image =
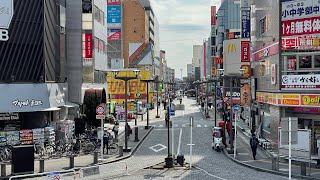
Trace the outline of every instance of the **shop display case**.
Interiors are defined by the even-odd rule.
[[[56,134],[53,127],[45,127],[44,131],[45,133],[45,142],[49,144],[55,144],[55,138]]]
[[[19,145],[20,143],[20,135],[19,131],[7,131],[6,133],[6,137],[7,145],[12,145],[10,146]]]
[[[21,145],[23,145],[32,144],[33,142],[33,131],[31,129],[27,129],[25,130],[20,130],[20,141]]]
[[[44,128],[36,128],[38,129],[34,129],[32,130],[33,134],[33,143],[36,144],[43,144],[45,140],[45,137]]]

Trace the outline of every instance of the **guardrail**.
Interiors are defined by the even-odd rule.
[[[119,161],[121,162],[116,162],[108,164],[104,164],[91,166],[87,167],[80,168],[78,172],[79,172],[79,178],[81,179],[85,179],[89,176],[97,175],[101,175],[102,173],[100,172],[107,172],[111,173],[108,171],[104,171],[100,168],[103,167],[105,167],[109,165],[112,166],[114,166],[116,164],[124,164],[124,169],[123,169],[125,173],[121,175],[125,175],[127,176],[129,175],[127,162],[125,161]],[[118,171],[122,171],[120,167],[120,169],[118,169]],[[113,172],[116,171],[117,171],[117,170],[113,170]]]
[[[36,173],[32,174],[16,175],[10,177],[9,180],[20,178],[37,177],[41,176],[50,175],[52,173],[56,173],[57,177],[58,175],[59,177],[54,178],[60,180],[60,175],[64,175],[67,174],[72,173],[73,175],[71,179],[75,179],[77,174],[75,170],[73,169],[68,169],[70,170],[65,170],[50,172]],[[62,179],[67,179],[65,178],[64,178]]]

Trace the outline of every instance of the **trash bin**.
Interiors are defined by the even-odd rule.
[[[13,175],[24,174],[34,173],[34,146],[32,145],[23,145],[19,146],[13,146],[12,149],[12,162],[11,171]]]

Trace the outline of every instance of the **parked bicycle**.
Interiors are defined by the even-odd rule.
[[[11,161],[12,155],[12,147],[10,146],[4,146],[0,147],[0,161],[3,162]]]

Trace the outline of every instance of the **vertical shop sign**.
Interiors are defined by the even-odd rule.
[[[84,46],[84,58],[92,58],[92,34],[84,34],[84,41],[85,39]]]
[[[277,75],[276,71],[277,73],[276,64],[271,64],[271,84],[274,84],[272,85],[276,84],[276,78],[277,80],[276,73]]]
[[[250,22],[251,24],[250,15],[250,10],[241,10],[241,37],[244,38],[250,38]]]
[[[241,62],[250,62],[250,42],[248,41],[241,41]]]
[[[211,26],[215,26],[216,24],[216,6],[211,6]]]
[[[241,88],[241,106],[250,106],[251,104],[251,99],[250,84],[243,84]]]
[[[251,66],[249,65],[241,65],[240,69],[244,69],[243,79],[244,78],[250,78],[251,76],[251,72],[250,72],[251,70]]]
[[[92,13],[92,0],[82,0],[82,13]]]

